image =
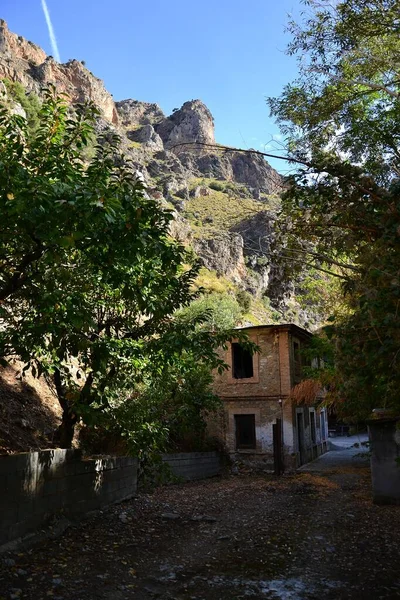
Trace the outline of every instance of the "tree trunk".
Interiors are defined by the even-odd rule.
[[[66,396],[66,389],[63,383],[62,376],[60,370],[56,368],[54,375],[54,382],[57,393],[58,399],[63,411],[62,416],[62,421],[56,432],[55,439],[56,443],[58,443],[61,448],[71,448],[74,434],[74,429],[77,421],[77,417],[72,411]]]
[[[74,430],[77,419],[76,415],[72,414],[68,409],[63,411],[62,421],[56,432],[56,440],[61,448],[71,448],[74,434]]]

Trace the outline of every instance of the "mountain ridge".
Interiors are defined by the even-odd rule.
[[[234,149],[226,151],[215,142],[214,118],[207,106],[199,99],[189,100],[167,117],[157,104],[133,99],[126,99],[115,102],[102,81],[87,69],[83,62],[74,59],[64,63],[58,63],[38,46],[11,32],[4,20],[0,20],[0,79],[20,83],[28,95],[41,96],[44,88],[52,84],[73,103],[90,100],[100,112],[96,127],[99,132],[113,131],[119,134],[123,150],[143,176],[148,194],[160,201],[161,205],[174,211],[173,234],[195,250],[201,261],[207,276],[202,279],[214,281],[214,274],[219,280],[218,290],[231,295],[247,292],[252,296],[252,309],[243,315],[242,324],[255,324],[290,320],[303,326],[314,327],[319,322],[311,307],[301,306],[296,298],[296,284],[285,275],[284,270],[275,260],[277,256],[275,222],[280,203],[279,197],[284,187],[284,180],[259,153],[244,152]],[[16,101],[16,110],[24,110]],[[213,285],[206,291],[213,293]]]

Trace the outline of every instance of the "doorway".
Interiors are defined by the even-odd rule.
[[[296,412],[297,422],[297,426],[298,448],[300,465],[304,464],[305,460],[305,450],[304,427],[304,416],[302,412]]]

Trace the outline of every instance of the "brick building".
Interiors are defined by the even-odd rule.
[[[258,461],[265,469],[272,469],[274,460],[273,439],[273,424],[281,418],[284,459],[286,468],[294,468],[315,458],[326,451],[328,431],[326,410],[308,406],[297,406],[290,397],[291,388],[302,380],[302,350],[310,341],[312,334],[296,325],[286,324],[248,327],[243,329],[251,340],[258,345],[260,352],[253,355],[236,342],[230,343],[224,357],[229,367],[222,375],[215,375],[214,391],[223,401],[223,409],[219,419],[215,418],[209,427],[211,433],[220,437],[232,458],[245,462],[249,461]]]

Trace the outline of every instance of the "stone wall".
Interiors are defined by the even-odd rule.
[[[194,452],[188,453],[167,454],[163,455],[163,462],[169,465],[173,474],[178,477],[182,478],[187,481],[212,477],[218,475],[221,471],[221,462],[219,452]]]
[[[0,496],[0,547],[9,542],[32,533],[45,526],[54,516],[63,515],[69,518],[78,518],[88,512],[131,497],[136,494],[138,461],[129,457],[102,457],[83,461],[80,451],[55,449],[0,457],[0,488],[2,492]]]

